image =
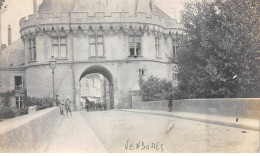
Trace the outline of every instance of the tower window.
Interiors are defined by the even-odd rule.
[[[67,44],[66,37],[56,37],[52,39],[53,52],[52,56],[54,56],[54,58],[67,58]]]
[[[173,48],[173,58],[177,58],[178,50],[177,40],[173,40],[172,42]]]
[[[104,51],[104,47],[103,36],[93,36],[89,38],[90,52],[90,57],[104,57],[105,55]]]
[[[159,38],[155,38],[155,43],[156,57],[159,58],[160,58],[160,45],[159,40],[160,42]]]
[[[29,61],[36,61],[36,42],[35,38],[33,39],[29,39]]]
[[[137,70],[139,71],[139,76],[144,76],[145,75],[145,71],[146,70],[142,69]]]
[[[141,56],[141,37],[139,36],[129,36],[129,48],[130,56]]]

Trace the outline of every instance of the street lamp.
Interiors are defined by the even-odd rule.
[[[54,80],[54,70],[56,66],[56,61],[54,57],[52,56],[49,62],[50,67],[52,70],[52,74],[53,88],[53,106],[55,107],[56,106],[55,97],[55,90],[54,85],[55,87]]]

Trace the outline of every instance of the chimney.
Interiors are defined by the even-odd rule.
[[[37,0],[33,0],[33,12],[35,15],[38,11],[37,6]]]
[[[152,12],[155,12],[155,0],[150,0],[150,7]]]
[[[10,25],[9,23],[8,32],[8,46],[11,45],[12,41],[12,30]]]

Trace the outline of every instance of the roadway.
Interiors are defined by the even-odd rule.
[[[92,112],[81,111],[73,113],[72,117],[64,117],[45,151],[45,152],[58,153],[77,152],[75,153],[98,152],[146,152],[168,152],[176,152],[195,153],[200,152],[221,153],[225,152],[230,153],[236,153],[245,152],[247,153],[259,151],[259,132],[255,131],[231,127],[188,120],[171,117],[122,111],[110,111]]]

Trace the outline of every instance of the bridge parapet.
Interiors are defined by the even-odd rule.
[[[35,113],[26,115],[1,122],[0,123],[0,152],[8,153],[10,152],[14,153],[19,152],[26,152],[24,153],[32,152],[36,146],[40,144],[45,138],[44,137],[49,133],[55,129],[59,120],[61,119],[60,116],[59,108],[55,107],[56,108],[51,108],[39,111]]]
[[[173,100],[172,111],[184,112],[197,113],[203,114],[220,115],[222,116],[239,117],[255,119],[260,119],[260,99],[258,98],[232,98],[228,99],[197,99],[177,100]],[[135,109],[148,110],[168,111],[168,101],[154,101],[150,102],[134,102],[133,104],[133,108]]]

